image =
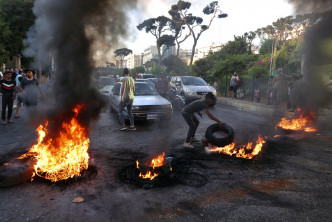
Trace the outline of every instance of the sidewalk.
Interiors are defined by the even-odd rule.
[[[268,116],[280,117],[287,116],[292,117],[293,113],[288,112],[286,108],[280,107],[282,108],[276,108],[272,105],[269,105],[247,101],[222,97],[218,97],[217,103],[222,105],[234,107],[241,110],[258,114]]]
[[[283,117],[290,118],[288,119],[294,118],[294,113],[289,111],[284,107],[279,108],[275,108],[273,105],[269,105],[235,99],[220,97],[218,97],[217,103],[223,105],[232,107],[245,111],[266,116],[272,116],[277,118],[281,118]],[[332,109],[325,108],[320,110],[318,118],[319,122],[327,126],[332,125]]]

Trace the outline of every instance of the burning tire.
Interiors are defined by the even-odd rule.
[[[214,125],[209,126],[205,134],[205,136],[208,142],[215,146],[219,147],[223,147],[228,145],[232,143],[234,139],[234,132],[232,128],[229,125],[225,124],[221,127],[217,124],[212,124]],[[222,137],[217,137],[213,134],[217,132],[223,132],[227,134],[226,136]]]
[[[28,162],[15,162],[15,163],[7,165],[0,167],[0,188],[5,188],[17,185],[19,184],[30,180],[33,174],[34,170],[32,164]]]

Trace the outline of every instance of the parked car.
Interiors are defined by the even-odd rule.
[[[156,77],[152,74],[140,74],[137,76],[141,79],[155,78]]]
[[[216,97],[217,95],[216,89],[208,84],[201,78],[190,76],[176,76],[172,78],[170,83],[172,88],[173,87],[174,87],[178,93],[182,96],[186,103],[187,103],[203,98],[207,93],[212,92]]]
[[[155,85],[151,80],[147,79],[136,79],[136,82],[142,82],[150,84],[152,87],[155,87]]]
[[[133,105],[133,115],[136,120],[143,120],[166,119],[170,119],[173,114],[173,110],[172,106],[170,102],[159,95],[152,85],[146,82],[139,82],[135,81],[135,97]],[[120,95],[122,84],[122,82],[118,82],[114,87],[111,93],[110,97],[110,101],[111,111],[118,112],[118,107],[121,99]],[[125,108],[124,116],[128,119],[128,114]]]
[[[158,78],[149,78],[147,79],[154,83],[154,85],[158,82]]]
[[[116,83],[113,79],[114,78],[108,77],[102,77],[98,78],[98,83],[99,91],[103,94],[107,96],[109,96],[113,88]]]

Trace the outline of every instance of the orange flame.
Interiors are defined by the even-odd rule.
[[[159,155],[155,158],[150,161],[152,162],[147,162],[146,165],[153,168],[152,172],[150,171],[149,171],[145,174],[140,173],[139,176],[140,177],[144,179],[147,179],[152,180],[160,175],[158,174],[153,172],[154,169],[162,166],[165,165],[165,153],[161,153],[163,154]],[[139,162],[137,159],[136,164],[136,168],[139,169]]]
[[[87,151],[89,147],[89,141],[87,129],[80,125],[77,119],[79,112],[83,107],[79,105],[72,110],[75,114],[73,118],[68,123],[64,122],[56,138],[50,138],[46,137],[48,134],[47,125],[48,127],[48,121],[44,126],[40,125],[37,130],[39,135],[38,144],[34,145],[27,153],[19,158],[22,159],[29,157],[34,158],[36,162],[34,166],[35,174],[39,176],[50,180],[54,182],[67,179],[76,176],[80,176],[82,171],[87,169],[88,167],[89,156]]]
[[[236,144],[234,143],[224,147],[214,147],[208,151],[213,152],[218,152],[227,155],[231,156],[235,155],[237,158],[250,159],[251,159],[256,156],[261,152],[263,145],[266,142],[260,135],[257,141],[256,140],[256,144],[253,148],[253,144],[252,142],[248,142],[248,144],[239,148],[239,149],[236,148]]]
[[[160,155],[153,159],[152,159],[151,163],[147,163],[146,165],[154,168],[152,169],[156,169],[155,168],[163,166],[165,163],[165,153],[164,153]]]
[[[278,126],[279,127],[286,130],[302,131],[309,132],[315,132],[318,130],[310,126],[309,125],[313,122],[311,121],[312,117],[307,116],[307,117],[302,116],[304,115],[300,115],[299,118],[291,120],[292,121],[285,119],[287,118],[282,118],[281,122],[276,125],[276,130]],[[313,115],[312,113],[311,115]]]
[[[148,173],[144,175],[141,173],[140,172],[139,177],[144,178],[142,179],[147,179],[152,180],[160,175],[156,173],[151,174],[153,173],[150,171],[148,171]]]

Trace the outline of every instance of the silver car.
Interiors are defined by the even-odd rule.
[[[212,92],[216,97],[217,95],[216,89],[208,84],[201,78],[190,76],[175,76],[177,77],[172,77],[171,82],[171,87],[175,88],[177,92],[181,95],[186,102],[187,103],[203,98],[207,93]]]
[[[160,96],[151,84],[144,82],[135,82],[135,96],[133,105],[133,109],[132,111],[135,119],[143,120],[166,119],[170,119],[173,114],[173,109],[171,103],[167,100]],[[111,93],[110,98],[110,105],[112,111],[118,112],[118,107],[121,99],[120,95],[122,84],[122,82],[118,82],[114,87]],[[126,118],[128,118],[128,114],[125,108],[124,114]]]

